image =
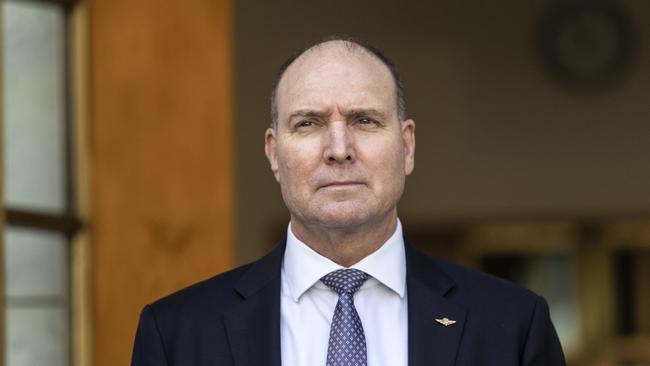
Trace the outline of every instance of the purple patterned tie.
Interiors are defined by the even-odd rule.
[[[341,269],[328,274],[320,279],[323,283],[339,294],[339,299],[336,305],[331,325],[326,366],[367,366],[367,354],[365,337],[362,324],[353,302],[353,295],[369,277],[365,272],[354,269]]]

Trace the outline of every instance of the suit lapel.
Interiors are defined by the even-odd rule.
[[[229,313],[225,314],[223,318],[235,366],[256,366],[261,365],[280,366],[281,362],[280,349],[280,275],[282,259],[284,252],[284,242],[271,253],[259,261],[253,264],[249,270],[238,282],[234,289],[243,297],[242,303]]]
[[[466,311],[445,297],[455,286],[454,281],[446,275],[432,259],[414,250],[407,245],[407,275],[409,352],[409,365],[423,365],[454,366],[457,353],[466,320]],[[435,320],[445,318],[456,322],[446,326]]]
[[[445,297],[455,286],[454,281],[446,275],[432,259],[414,250],[407,243],[406,248],[407,272],[409,359],[409,366],[424,365],[450,366],[454,365],[466,318],[466,311]],[[280,344],[280,274],[285,245],[284,240],[273,252],[251,266],[248,272],[240,279],[234,289],[242,296],[242,303],[223,317],[235,366],[281,365]],[[457,322],[448,326],[438,323],[435,319],[446,318]]]

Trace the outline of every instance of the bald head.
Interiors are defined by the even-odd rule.
[[[281,67],[273,85],[271,100],[271,113],[272,127],[276,129],[278,122],[278,102],[281,84],[288,74],[294,74],[294,71],[299,73],[305,70],[292,70],[296,69],[300,66],[310,65],[310,63],[322,64],[329,57],[334,57],[369,58],[373,60],[371,64],[387,74],[392,81],[392,85],[395,103],[395,107],[399,120],[402,121],[406,119],[404,90],[403,84],[394,64],[379,51],[375,48],[349,38],[335,37],[329,37],[304,48],[290,57]]]

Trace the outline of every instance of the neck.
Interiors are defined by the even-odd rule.
[[[342,266],[349,267],[376,251],[389,239],[396,229],[397,219],[396,211],[392,211],[387,217],[377,221],[352,227],[335,228],[325,227],[317,224],[313,225],[306,224],[292,217],[291,228],[294,235],[300,240],[316,252]]]

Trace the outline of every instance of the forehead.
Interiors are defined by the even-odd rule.
[[[297,59],[287,70],[280,81],[277,92],[278,110],[280,117],[294,109],[307,108],[318,108],[323,109],[333,107],[353,108],[362,107],[370,107],[390,112],[396,109],[395,84],[388,67],[373,55],[360,48],[350,47],[341,43],[333,42],[308,51]]]

